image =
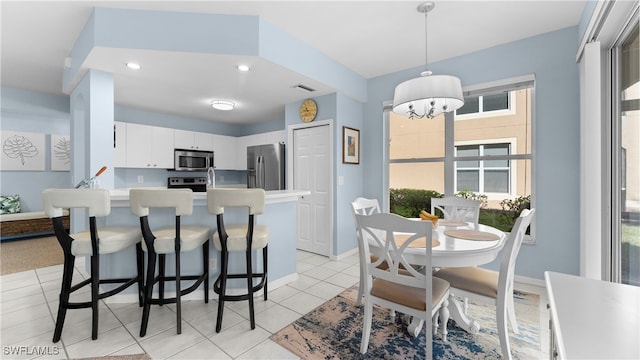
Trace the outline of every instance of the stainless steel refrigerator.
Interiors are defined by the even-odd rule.
[[[251,146],[247,146],[247,188],[262,188],[265,190],[284,190],[286,187],[285,178],[286,174],[285,165],[285,143],[270,144]]]

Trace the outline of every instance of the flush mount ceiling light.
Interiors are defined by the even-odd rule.
[[[225,111],[233,110],[235,106],[234,102],[227,100],[223,100],[217,99],[211,101],[211,106],[215,109]]]
[[[441,113],[455,110],[459,108],[464,104],[464,100],[460,81],[456,76],[442,75],[432,75],[432,71],[424,70],[419,78],[415,78],[404,82],[396,86],[394,94],[393,107],[393,112],[398,114],[407,116],[411,119],[418,118],[433,118]],[[417,8],[417,12],[425,14],[425,66],[427,63],[427,13],[431,11],[436,5],[432,2],[427,2],[420,4]]]
[[[132,62],[128,62],[124,65],[128,68],[134,70],[139,70],[141,69],[141,65],[137,63]]]
[[[241,72],[248,72],[250,69],[251,68],[247,65],[241,64],[237,66],[237,70]]]

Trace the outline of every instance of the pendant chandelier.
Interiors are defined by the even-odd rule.
[[[431,71],[425,70],[420,77],[403,82],[396,86],[394,95],[393,106],[393,112],[406,116],[410,119],[427,117],[431,119],[442,113],[456,110],[464,104],[464,101],[460,79],[454,76],[444,75],[432,75]],[[420,4],[417,8],[417,12],[425,14],[425,65],[427,62],[427,13],[431,11],[436,5],[432,2],[427,2]]]

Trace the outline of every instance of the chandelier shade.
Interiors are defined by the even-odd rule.
[[[464,101],[460,79],[456,77],[448,75],[426,75],[408,80],[396,86],[394,94],[393,107],[393,112],[413,118],[416,117],[420,118],[425,117],[432,118],[444,112],[452,111],[461,107],[464,103]]]
[[[446,75],[432,75],[431,71],[427,70],[421,73],[421,77],[416,78],[403,82],[395,87],[393,106],[392,111],[397,114],[407,116],[411,119],[418,118],[433,118],[441,113],[453,111],[464,105],[464,101],[460,79],[454,76]],[[428,47],[427,40],[427,13],[431,11],[436,5],[432,2],[426,2],[421,4],[417,7],[417,11],[425,15],[425,63],[428,59],[427,54]]]

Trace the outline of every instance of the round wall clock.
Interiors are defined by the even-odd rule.
[[[302,102],[299,111],[299,115],[301,120],[308,123],[314,120],[317,114],[317,103],[312,99],[307,99]]]

